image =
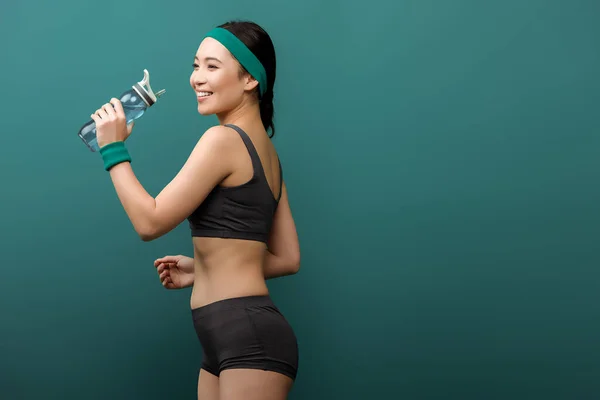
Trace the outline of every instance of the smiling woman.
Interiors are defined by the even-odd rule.
[[[300,261],[299,243],[278,155],[268,136],[274,135],[273,112],[273,88],[275,81],[275,50],[269,35],[253,22],[230,22],[210,31],[201,42],[195,54],[190,84],[197,96],[199,115],[217,115],[220,124],[207,130],[198,141],[181,170],[156,198],[151,197],[134,174],[125,142],[132,130],[126,126],[122,105],[116,98],[97,110],[92,116],[97,126],[98,144],[118,196],[132,224],[142,239],[148,241],[165,235],[186,219],[189,223],[194,247],[194,257],[165,256],[154,261],[160,280],[167,289],[192,286],[191,311],[196,332],[204,351],[203,363],[198,381],[198,397],[205,399],[285,399],[296,377],[298,362],[298,347],[294,330],[272,301],[265,280],[298,272]]]

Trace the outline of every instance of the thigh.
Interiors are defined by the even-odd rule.
[[[197,392],[198,400],[219,400],[219,377],[215,376],[204,369],[201,369],[199,375]]]
[[[286,400],[293,385],[293,380],[289,377],[280,373],[271,371],[266,371],[258,369],[228,369],[220,372],[219,383],[219,400]]]

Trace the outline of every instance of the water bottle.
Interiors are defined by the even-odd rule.
[[[150,85],[149,78],[149,72],[144,68],[144,78],[132,86],[132,88],[124,92],[119,98],[121,102],[126,117],[127,125],[139,118],[144,114],[146,110],[154,104],[161,95],[165,93],[165,89],[159,91],[154,93]],[[98,151],[99,147],[97,142],[95,120],[90,120],[79,130],[78,135],[86,145],[92,152]]]

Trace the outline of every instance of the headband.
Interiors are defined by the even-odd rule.
[[[231,52],[231,53],[238,61],[259,83],[259,89],[261,97],[263,96],[267,88],[267,79],[266,72],[262,64],[247,46],[231,32],[223,28],[217,27],[208,32],[205,37],[210,37],[218,41]]]

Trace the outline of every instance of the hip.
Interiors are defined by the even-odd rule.
[[[224,299],[191,310],[194,326],[204,354],[203,368],[217,376],[226,368],[252,368],[279,372],[295,379],[299,358],[298,344],[294,330],[267,294]]]
[[[289,322],[274,303],[269,295],[251,295],[220,300],[191,310],[194,327],[201,343],[205,350],[218,348],[223,349],[234,349],[240,347],[255,347],[268,352],[284,348],[292,349],[295,354],[297,350],[297,340],[294,330]]]

